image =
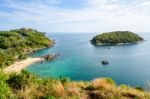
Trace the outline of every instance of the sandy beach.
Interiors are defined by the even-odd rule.
[[[27,58],[27,59],[17,62],[16,62],[13,64],[9,66],[4,69],[4,72],[10,73],[14,72],[18,73],[22,71],[22,69],[26,68],[27,67],[31,64],[37,62],[44,61],[44,58]]]

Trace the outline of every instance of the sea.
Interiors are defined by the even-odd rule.
[[[143,37],[145,41],[141,43],[133,45],[115,46],[100,46],[98,47],[91,44],[90,41],[93,37],[97,35],[97,33],[52,33],[54,34],[48,33],[48,37],[54,40],[55,40],[56,43],[54,47],[44,49],[36,52],[30,55],[30,57],[38,57],[49,54],[58,54],[58,56],[52,61],[41,62],[32,64],[27,68],[26,68],[28,71],[33,73],[41,77],[52,77],[54,78],[65,77],[69,78],[74,81],[89,81],[93,80],[97,78],[102,78],[109,77],[113,79],[116,83],[118,85],[122,84],[126,84],[130,86],[139,86],[146,87],[148,84],[150,80],[150,34],[148,33],[140,33],[139,35]],[[108,65],[104,65],[100,62],[104,60],[109,62],[109,64]]]

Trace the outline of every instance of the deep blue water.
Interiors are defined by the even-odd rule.
[[[61,76],[70,78],[73,80],[92,80],[99,77],[109,77],[113,78],[116,82],[118,84],[127,84],[133,86],[144,86],[146,82],[150,80],[150,35],[148,34],[141,34],[141,35],[146,41],[142,43],[135,45],[118,46],[114,46],[114,48],[110,49],[106,46],[100,47],[96,47],[92,45],[91,45],[89,40],[94,36],[97,34],[50,34],[49,37],[57,41],[54,47],[52,48],[45,49],[37,52],[31,55],[33,57],[37,57],[45,55],[51,53],[58,53],[60,54],[55,60],[51,62],[37,63],[33,64],[27,68],[30,71],[38,75],[42,76],[46,76],[55,77],[57,78]],[[110,64],[106,66],[101,65],[101,60],[108,60]]]

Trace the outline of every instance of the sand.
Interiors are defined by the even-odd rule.
[[[9,66],[4,69],[4,72],[10,73],[14,72],[18,73],[22,71],[23,69],[36,62],[39,62],[44,61],[44,58],[27,58],[27,59],[17,62],[16,62],[13,64]]]

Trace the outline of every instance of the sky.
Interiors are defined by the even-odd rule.
[[[7,30],[11,29],[24,27],[29,28],[33,28],[41,31],[48,32],[86,32],[86,33],[93,32],[103,32],[125,30],[137,32],[150,32],[150,0],[0,0],[0,30]]]

